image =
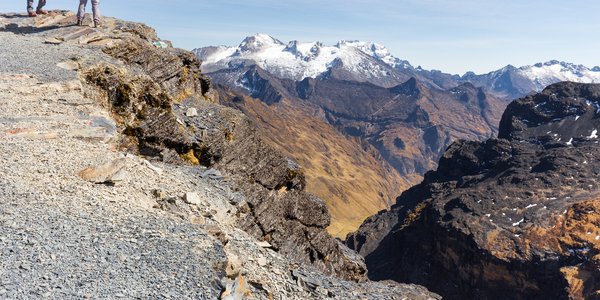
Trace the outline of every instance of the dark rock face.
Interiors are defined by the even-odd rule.
[[[210,87],[210,81],[199,71],[200,63],[191,53],[172,48],[162,49],[154,47],[143,38],[135,36],[103,48],[105,53],[125,63],[125,68],[106,63],[90,67],[82,72],[88,95],[102,102],[110,108],[126,137],[121,143],[122,147],[145,155],[158,157],[167,162],[183,164],[201,164],[219,169],[237,189],[245,195],[249,209],[239,216],[239,226],[256,237],[268,242],[278,251],[297,261],[311,264],[323,271],[347,279],[359,281],[366,279],[366,268],[361,258],[327,233],[325,229],[330,224],[330,216],[322,200],[304,192],[305,182],[304,174],[299,166],[263,142],[250,122],[238,111],[206,101],[217,97]],[[197,116],[189,117],[185,112],[190,108],[196,109]]]
[[[388,279],[421,284],[449,299],[541,299],[596,298],[600,296],[600,187],[597,179],[600,174],[600,149],[597,131],[600,126],[600,85],[568,83],[554,84],[536,95],[526,97],[511,103],[502,117],[499,138],[481,142],[459,141],[452,144],[440,160],[438,170],[427,173],[423,182],[402,194],[392,209],[369,218],[357,232],[348,236],[347,244],[366,257],[370,279]]]

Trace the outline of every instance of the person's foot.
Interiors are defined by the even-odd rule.
[[[42,9],[38,9],[37,8],[36,13],[40,15],[44,15],[48,14],[48,11]]]
[[[36,17],[37,15],[35,12],[31,11],[29,11],[28,14],[29,17]]]
[[[77,20],[77,26],[83,26],[83,20],[79,19],[81,20]]]
[[[97,21],[94,21],[94,27],[97,28],[102,28],[102,26],[101,22]]]

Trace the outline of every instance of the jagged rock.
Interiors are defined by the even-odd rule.
[[[510,104],[501,120],[499,138],[481,142],[459,141],[452,144],[440,160],[438,170],[427,173],[423,182],[402,194],[393,208],[368,219],[357,232],[348,236],[347,244],[365,256],[371,279],[390,279],[421,284],[449,299],[541,299],[594,298],[599,289],[600,267],[600,205],[598,177],[600,173],[600,147],[595,132],[600,126],[600,85],[561,83],[549,87],[539,94],[520,99]]]

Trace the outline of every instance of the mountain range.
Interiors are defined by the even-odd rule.
[[[484,140],[497,134],[501,115],[511,99],[539,91],[548,84],[567,79],[583,82],[600,82],[600,67],[592,68],[556,61],[517,68],[509,66],[497,71],[480,75],[468,73],[463,76],[415,67],[407,61],[393,56],[387,48],[377,43],[357,41],[341,41],[331,47],[319,42],[306,43],[297,41],[285,43],[264,33],[245,38],[238,46],[213,46],[195,49],[194,53],[203,61],[202,70],[210,76],[217,90],[221,91],[221,103],[244,111],[258,126],[271,144],[299,162],[306,170],[307,190],[324,199],[333,217],[329,232],[340,237],[353,230],[367,217],[383,209],[388,209],[398,194],[420,181],[426,172],[436,168],[438,160],[452,142],[459,139]]]
[[[286,77],[250,60],[205,74],[196,54],[161,43],[153,28],[104,16],[102,27],[72,26],[78,17],[71,11],[51,11],[32,19],[25,14],[0,14],[0,56],[9,64],[0,64],[0,147],[0,244],[0,298],[14,299],[75,297],[201,299],[579,299],[600,299],[600,84],[559,82],[508,103],[504,82],[513,83],[528,68],[508,69],[513,74],[490,79],[496,86],[456,79],[466,77],[412,68],[379,46],[360,42],[341,42],[338,46],[365,64],[352,66],[341,58],[314,77]],[[398,72],[387,82],[359,70],[373,60]],[[554,72],[575,74],[577,66],[552,62],[529,68]],[[261,52],[259,43],[248,41],[248,51]],[[594,74],[595,70],[581,67],[579,74]],[[295,45],[307,57],[306,46]]]
[[[569,81],[585,83],[600,83],[600,67],[589,68],[585,66],[555,60],[519,67],[508,65],[501,69],[484,74],[468,72],[461,76],[436,70],[427,70],[412,65],[407,61],[393,56],[385,46],[373,42],[353,41],[343,40],[332,46],[327,46],[320,42],[306,42],[292,41],[287,44],[266,34],[258,34],[247,37],[237,46],[211,46],[193,50],[203,61],[203,71],[210,73],[218,70],[239,68],[244,66],[255,65],[282,79],[302,80],[306,78],[324,78],[332,75],[340,79],[363,82],[368,82],[385,87],[391,87],[414,77],[432,87],[447,89],[469,81],[476,86],[483,87],[499,96],[512,99],[541,90],[550,84],[562,81]]]

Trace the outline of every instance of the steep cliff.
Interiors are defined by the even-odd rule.
[[[422,183],[403,193],[391,210],[377,214],[366,221],[358,231],[348,236],[347,244],[365,256],[371,279],[390,279],[422,284],[450,299],[540,299],[599,298],[600,204],[598,178],[600,174],[600,149],[597,131],[600,126],[600,86],[565,82],[553,85],[538,94],[520,99],[510,104],[502,117],[498,138],[481,142],[459,141],[452,144],[440,160],[438,170],[427,173]]]

